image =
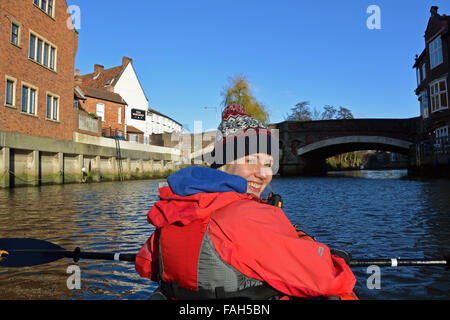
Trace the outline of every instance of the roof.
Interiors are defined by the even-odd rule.
[[[122,61],[122,65],[106,69],[105,70],[103,66],[95,65],[95,72],[84,75],[81,75],[80,77],[84,86],[86,86],[100,89],[104,89],[108,87],[114,87],[117,83],[120,78],[128,65],[128,64],[132,64],[132,59],[127,57],[123,57]],[[141,84],[139,79],[136,74],[137,79],[140,87],[145,97],[148,102],[148,98]],[[134,72],[136,72],[133,67]]]
[[[183,125],[173,119],[169,117],[168,116],[161,113],[156,110],[149,108],[148,111],[149,111],[156,114],[166,118],[176,123],[181,126]]]
[[[117,82],[123,72],[125,68],[123,65],[115,67],[109,69],[105,69],[100,72],[96,73],[92,73],[81,76],[83,83],[83,85],[94,88],[103,89],[109,85],[114,86]]]
[[[74,94],[75,98],[82,100],[86,100],[86,97],[85,97],[83,92],[81,90],[79,86],[75,86],[74,89]]]
[[[143,134],[144,132],[132,126],[127,126],[127,134],[128,132],[135,133],[139,133]]]
[[[418,65],[419,64],[421,63],[423,58],[424,58],[426,50],[425,48],[420,55],[415,59],[415,65],[414,63],[413,68],[416,68]]]
[[[83,86],[81,87],[80,87],[84,96],[95,98],[102,100],[104,100],[116,103],[126,105],[126,103],[119,94],[107,91],[108,90],[94,88],[92,87],[87,87]]]

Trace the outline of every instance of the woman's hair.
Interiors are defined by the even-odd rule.
[[[222,166],[216,169],[223,172],[227,172],[228,174],[228,169],[230,165],[231,164],[226,164]]]

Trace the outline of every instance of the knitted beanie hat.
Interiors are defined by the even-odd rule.
[[[225,108],[222,114],[222,121],[217,130],[214,148],[211,154],[213,163],[212,161],[211,167],[216,169],[228,163],[230,163],[245,156],[258,153],[272,154],[272,134],[269,128],[261,122],[254,118],[248,115],[243,107],[239,105],[234,104]]]

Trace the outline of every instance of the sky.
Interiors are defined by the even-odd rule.
[[[356,118],[409,118],[421,115],[415,92],[416,76],[413,66],[415,56],[424,50],[424,34],[430,14],[429,10],[432,5],[438,6],[440,14],[450,14],[450,2],[438,0],[348,0],[344,1],[326,0],[279,0],[275,1],[255,0],[200,1],[194,0],[130,0],[125,2],[116,0],[67,0],[67,4],[79,7],[78,23],[79,41],[75,67],[85,74],[93,72],[94,64],[100,64],[108,68],[121,65],[123,56],[130,57],[149,101],[149,107],[157,110],[176,120],[190,130],[194,130],[194,121],[202,121],[202,130],[216,129],[216,109],[220,115],[222,108],[222,94],[231,77],[244,74],[250,84],[253,94],[268,109],[271,123],[283,122],[296,102],[309,101],[311,107],[320,110],[326,105],[349,108]],[[373,5],[378,6],[380,15],[374,16],[377,12],[367,9]],[[379,28],[368,29],[368,19],[370,26],[379,21]]]

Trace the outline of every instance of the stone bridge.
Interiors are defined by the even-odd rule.
[[[271,126],[279,130],[280,144],[280,175],[299,175],[324,171],[325,167],[325,159],[338,154],[360,150],[385,150],[408,155],[410,147],[415,141],[419,131],[420,117],[407,119],[355,119],[312,121],[303,122],[297,121],[287,121]]]

